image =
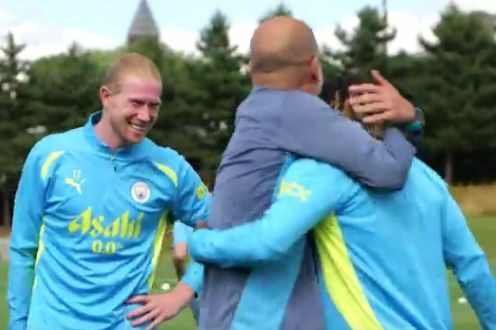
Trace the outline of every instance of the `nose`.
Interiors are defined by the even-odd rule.
[[[148,122],[152,121],[152,116],[148,108],[149,107],[143,106],[140,110],[137,115],[137,119],[143,122],[149,123]]]

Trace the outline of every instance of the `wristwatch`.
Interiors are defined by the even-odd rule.
[[[425,125],[425,119],[423,111],[419,108],[415,107],[415,116],[414,120],[406,125],[405,128],[406,131],[412,133],[417,133],[423,129]]]

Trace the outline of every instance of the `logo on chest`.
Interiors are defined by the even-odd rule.
[[[78,193],[78,194],[82,194],[82,186],[83,184],[86,180],[81,177],[81,170],[74,170],[73,173],[72,177],[68,177],[65,179],[65,183],[70,186],[74,188]]]
[[[145,182],[141,181],[134,183],[131,187],[131,196],[134,201],[141,204],[146,203],[150,198],[151,192],[149,187]]]
[[[89,207],[80,214],[69,223],[67,228],[69,233],[84,237],[90,238],[91,242],[90,250],[94,253],[112,255],[125,247],[125,241],[135,241],[140,238],[141,230],[144,215],[141,211],[134,220],[130,218],[130,212],[126,211],[116,218],[106,222],[105,216],[93,214],[92,207]]]
[[[68,231],[71,233],[79,233],[80,235],[84,235],[88,234],[93,237],[97,237],[114,238],[118,237],[126,239],[136,239],[140,236],[142,220],[145,215],[141,212],[139,213],[136,219],[130,219],[130,212],[126,211],[120,216],[109,222],[107,222],[104,216],[98,215],[94,216],[91,206],[89,207],[71,221],[68,226]]]

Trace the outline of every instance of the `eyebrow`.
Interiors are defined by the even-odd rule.
[[[133,102],[136,102],[144,104],[145,103],[153,105],[159,105],[163,102],[160,99],[156,101],[148,101],[144,99],[136,97],[130,97],[129,100]]]

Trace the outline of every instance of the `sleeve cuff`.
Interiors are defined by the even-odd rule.
[[[413,121],[406,125],[405,129],[407,132],[414,133],[418,132],[422,130],[425,124],[425,120],[423,111],[419,108],[415,108],[415,116],[414,121]]]
[[[185,273],[180,282],[185,284],[194,290],[196,294],[200,293],[202,288],[203,276],[203,265],[200,264],[192,260],[187,267]]]

